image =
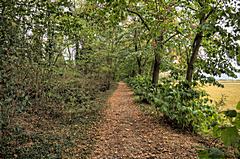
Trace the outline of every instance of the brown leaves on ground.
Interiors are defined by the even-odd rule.
[[[101,124],[98,128],[98,133],[97,142],[94,150],[91,156],[92,159],[101,158],[109,158],[113,159],[118,158],[145,158],[178,159],[192,159],[197,158],[195,148],[200,145],[195,138],[195,137],[189,134],[185,134],[179,133],[172,129],[168,126],[155,122],[151,119],[142,113],[136,105],[133,100],[133,95],[132,91],[128,88],[126,84],[122,82],[120,82],[118,87],[108,102],[109,105],[103,113],[104,119]]]

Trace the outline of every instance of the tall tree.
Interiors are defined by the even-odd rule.
[[[190,82],[194,79],[203,80],[207,78],[209,82],[213,80],[205,76],[202,72],[215,76],[219,76],[224,73],[230,76],[235,77],[236,68],[232,64],[230,59],[236,60],[237,55],[237,51],[239,46],[236,42],[239,37],[239,32],[238,28],[239,18],[235,18],[239,13],[237,6],[237,2],[233,1],[223,1],[219,0],[203,1],[197,1],[182,1],[184,5],[183,5],[186,18],[183,17],[185,22],[189,24],[190,23],[192,27],[192,31],[186,31],[193,37],[192,41],[191,52],[187,61],[186,80]],[[232,32],[227,32],[226,25],[232,29]],[[195,68],[199,68],[198,70]]]
[[[177,35],[180,33],[177,29],[175,21],[176,19],[176,12],[175,7],[177,3],[177,1],[166,1],[160,0],[162,1],[137,1],[136,3],[130,4],[128,9],[127,9],[130,13],[134,14],[140,19],[142,23],[148,31],[153,42],[154,59],[153,63],[152,76],[152,82],[155,86],[158,82],[160,69],[161,59],[164,55],[164,53],[166,50],[164,47],[169,41]]]

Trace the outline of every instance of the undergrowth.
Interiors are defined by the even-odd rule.
[[[184,130],[189,130],[196,133],[200,133],[202,135],[206,135],[213,139],[211,144],[205,147],[199,149],[199,157],[204,159],[223,158],[233,157],[234,156],[239,158],[239,151],[240,139],[239,128],[240,114],[235,110],[229,110],[221,112],[218,111],[218,106],[223,102],[213,104],[208,98],[208,94],[198,88],[199,83],[195,82],[191,83],[191,84],[185,81],[163,78],[160,80],[158,85],[154,86],[151,84],[151,80],[147,77],[142,76],[138,76],[128,80],[129,85],[133,88],[135,96],[135,100],[139,101],[143,103],[147,103],[155,107],[155,109],[151,108],[143,109],[149,114],[159,117],[159,113],[163,119],[176,128],[180,128]],[[236,109],[240,109],[240,101],[239,103]]]
[[[100,77],[96,78],[96,75],[87,75],[73,74],[68,69],[67,73],[54,73],[51,79],[40,80],[41,87],[35,89],[35,85],[33,85],[34,80],[27,78],[29,81],[24,80],[16,86],[12,87],[12,94],[7,97],[14,97],[9,100],[7,108],[1,107],[2,111],[1,118],[1,134],[0,158],[55,158],[86,158],[91,152],[92,147],[94,143],[94,125],[99,120],[100,112],[104,106],[107,93],[106,92],[109,88]]]
[[[145,102],[149,103],[155,106],[157,110],[163,114],[165,119],[174,124],[177,128],[187,129],[191,131],[196,131],[200,130],[207,131],[210,125],[218,122],[218,115],[217,111],[213,106],[209,104],[209,101],[206,93],[197,89],[193,86],[188,85],[185,81],[175,81],[171,79],[162,79],[157,86],[153,86],[149,78],[139,76],[135,78],[130,80],[129,79],[129,83],[134,90],[135,95],[138,96],[139,100]]]

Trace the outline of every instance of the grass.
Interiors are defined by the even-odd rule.
[[[209,94],[211,99],[217,102],[218,102],[222,99],[220,98],[225,98],[224,103],[225,101],[225,106],[222,108],[220,108],[224,110],[229,109],[234,109],[237,104],[240,100],[240,81],[220,81],[223,85],[224,83],[224,88],[220,88],[215,86],[205,86],[204,88],[208,94]]]

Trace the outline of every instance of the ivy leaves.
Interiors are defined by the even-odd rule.
[[[218,137],[223,141],[224,145],[228,146],[232,146],[236,148],[236,153],[240,154],[240,136],[239,132],[240,128],[240,113],[235,110],[227,110],[223,112],[225,117],[226,117],[227,121],[225,125],[224,124],[221,126],[219,127],[218,125],[217,127],[213,129],[214,134]],[[236,108],[239,112],[240,109],[240,100],[236,106]]]
[[[222,129],[224,130],[221,130],[221,140],[223,141],[226,146],[233,146],[238,144],[239,143],[239,139],[240,137],[238,133],[238,129],[234,126],[235,127],[227,127]]]

